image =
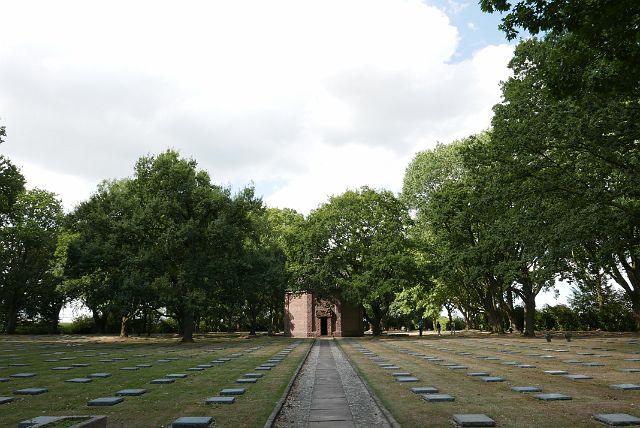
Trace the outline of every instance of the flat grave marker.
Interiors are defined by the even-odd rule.
[[[109,373],[104,373],[100,372],[98,373],[92,373],[88,375],[87,376],[87,377],[92,378],[107,378],[111,376],[111,374]]]
[[[258,379],[256,378],[240,378],[235,380],[236,383],[256,383]]]
[[[144,394],[148,391],[145,389],[122,389],[124,390],[117,391],[116,394],[118,396],[139,396]]]
[[[539,394],[532,396],[535,398],[544,401],[559,401],[570,400],[573,398],[569,396],[564,394],[558,393],[548,393],[546,394]]]
[[[243,388],[225,388],[227,389],[223,389],[220,391],[220,395],[225,396],[241,395],[245,393],[247,389]]]
[[[453,396],[446,394],[423,394],[423,399],[429,402],[451,402],[456,400]]]
[[[235,402],[235,397],[233,396],[213,396],[215,397],[210,397],[205,400],[205,404],[231,404]]]
[[[524,393],[527,392],[542,392],[541,388],[533,386],[516,386],[511,388],[512,391]]]
[[[439,392],[440,391],[436,388],[434,387],[430,387],[426,386],[428,387],[412,387],[411,390],[413,393],[420,394],[434,394]]]
[[[171,378],[158,378],[160,379],[155,379],[150,381],[150,384],[170,384],[175,382],[175,379]]]
[[[213,422],[213,418],[208,416],[188,416],[184,417],[181,417],[177,419],[170,425],[174,428],[206,428],[210,426]]]
[[[625,390],[625,391],[636,390],[640,390],[640,385],[634,384],[627,383],[623,384],[615,384],[609,385],[612,389]]]
[[[83,384],[92,382],[93,379],[89,378],[73,378],[65,381],[65,382],[70,383],[78,383]]]
[[[608,414],[594,414],[593,417],[596,420],[612,426],[619,426],[640,425],[640,418],[628,414],[620,413],[612,413]]]
[[[3,404],[5,404],[13,401],[15,399],[12,397],[0,397],[0,405]]]
[[[496,426],[496,422],[485,414],[453,414],[453,420],[458,426],[463,427],[491,427]]]
[[[14,394],[19,395],[39,395],[48,392],[48,388],[23,388],[25,389],[20,389],[13,391]]]

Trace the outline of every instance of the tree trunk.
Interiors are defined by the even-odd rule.
[[[378,306],[372,304],[372,310],[371,327],[373,336],[382,336],[382,326],[381,328],[382,315],[381,311]]]
[[[185,310],[182,320],[182,326],[183,330],[181,342],[184,343],[190,343],[194,342],[193,338],[194,322],[194,314],[192,310]]]
[[[130,319],[128,316],[124,315],[121,318],[121,322],[120,337],[128,337],[128,322]]]
[[[14,305],[9,305],[7,312],[7,319],[6,326],[5,330],[7,334],[14,334],[17,327],[17,313],[18,315],[17,307]]]
[[[536,310],[535,295],[531,294],[523,294],[524,310],[524,330],[523,334],[527,337],[535,337],[535,328]]]

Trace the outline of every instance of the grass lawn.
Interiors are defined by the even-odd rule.
[[[557,339],[549,343],[541,339],[527,339],[514,335],[499,336],[453,337],[422,336],[403,337],[342,339],[338,343],[359,372],[400,424],[404,427],[451,426],[451,415],[461,413],[483,413],[491,417],[501,427],[547,427],[606,426],[592,419],[593,413],[626,413],[640,418],[640,391],[625,391],[613,389],[608,385],[627,383],[640,384],[640,372],[631,373],[620,370],[627,368],[640,368],[640,343],[638,336],[600,337],[577,337],[570,343]],[[510,390],[514,386],[536,386],[541,388],[543,393],[562,393],[572,397],[571,401],[546,402],[535,399],[532,393],[520,393]],[[455,402],[435,403],[426,402],[421,395],[412,393],[410,387],[433,386],[442,393],[454,396]],[[399,370],[384,370],[356,347],[362,346],[399,367]],[[402,383],[395,381],[392,373],[406,370],[420,379],[418,383]],[[476,377],[467,376],[468,372],[484,372],[504,378],[505,382],[487,383]],[[572,380],[559,375],[544,374],[545,370],[564,370],[571,374],[586,374],[593,379]],[[453,370],[441,364],[456,363],[469,368]],[[520,368],[511,364],[515,363],[534,365],[534,368]],[[438,357],[442,362],[430,362],[424,357]],[[605,364],[603,366],[583,365],[585,363]]]
[[[237,336],[211,335],[196,338],[195,344],[179,344],[175,338],[131,338],[124,340],[112,337],[82,336],[0,336],[0,378],[10,379],[0,383],[0,396],[14,397],[14,401],[0,406],[0,427],[14,427],[21,421],[39,416],[107,414],[109,427],[157,427],[168,426],[179,416],[213,416],[216,426],[239,426],[262,427],[266,421],[312,342],[279,337],[259,337],[248,339]],[[255,368],[293,343],[299,343],[284,360],[270,370],[255,384],[239,384],[234,381],[246,373],[255,372]],[[87,402],[95,398],[113,396],[117,391],[128,388],[142,388],[148,390],[143,396],[125,397],[124,402],[111,407],[88,407]],[[218,395],[221,389],[246,387],[246,394],[236,397],[236,403],[229,405],[204,405],[205,398]],[[161,378],[170,373],[186,373],[188,377],[167,385],[150,384],[151,380]],[[95,379],[85,384],[73,384],[64,381],[100,372],[110,373],[111,377]],[[14,390],[33,387],[48,388],[48,393],[33,396],[13,395]],[[219,358],[232,359],[201,371],[186,370],[207,363]],[[35,377],[23,378],[10,377],[18,373],[36,373]],[[146,364],[152,367],[140,367],[133,372],[120,369]],[[73,367],[67,370],[52,370],[57,367]],[[90,364],[86,368],[72,364]]]

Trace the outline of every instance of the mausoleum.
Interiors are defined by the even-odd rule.
[[[285,335],[292,337],[305,337],[328,336],[340,337],[351,336],[362,336],[364,328],[360,306],[350,304],[338,298],[333,302],[316,299],[312,293],[287,293],[285,297]]]

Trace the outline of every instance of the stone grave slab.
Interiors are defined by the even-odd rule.
[[[229,358],[218,358],[219,361],[227,362],[232,360]]]
[[[169,378],[178,379],[186,378],[188,376],[187,374],[179,373],[173,373],[165,375],[165,378]]]
[[[58,371],[65,371],[70,370],[74,367],[66,366],[61,366],[59,367],[55,367],[51,368],[51,370]]]
[[[266,371],[271,370],[271,367],[259,366],[260,367],[256,367],[255,370],[260,371]]]
[[[563,375],[568,374],[568,372],[563,370],[548,370],[544,371],[545,374],[554,375]]]
[[[495,421],[486,415],[484,414],[454,414],[452,418],[457,425],[461,427],[492,427],[496,425]]]
[[[490,374],[486,372],[470,372],[465,374],[468,376],[475,377],[487,376],[490,376]]]
[[[463,365],[455,365],[451,366],[447,366],[448,369],[453,370],[463,370],[468,369],[468,367]]]
[[[606,365],[604,363],[592,362],[586,362],[588,363],[583,363],[584,366],[597,367],[601,367]]]
[[[165,359],[160,359],[156,361],[159,361],[157,362],[166,363],[171,362],[171,360]]]
[[[640,425],[640,418],[628,414],[620,413],[613,413],[609,414],[594,414],[593,417],[596,420],[612,426],[621,426]]]
[[[120,370],[125,371],[135,371],[139,370],[139,367],[121,367]]]
[[[218,360],[213,360],[209,362],[212,364],[222,364],[226,361]]]
[[[186,369],[188,371],[204,371],[204,368],[198,367],[191,367]]]
[[[501,363],[504,365],[512,366],[516,366],[520,364],[520,362],[514,361],[509,361]]]
[[[118,396],[139,396],[144,394],[148,391],[145,389],[122,389],[124,390],[117,391],[116,394]]]
[[[640,368],[622,368],[618,371],[629,373],[636,373],[640,372]]]
[[[127,358],[121,357],[115,357],[111,359],[114,361],[122,361],[127,360]]]
[[[412,376],[400,376],[395,379],[399,382],[404,383],[413,382],[417,382],[420,380],[416,377]]]
[[[6,397],[2,396],[4,397],[0,397],[0,405],[3,404],[9,403],[9,402],[13,401],[14,398],[12,397]]]
[[[394,366],[394,364],[392,363],[378,363],[380,364],[376,364],[381,367]]]
[[[450,362],[446,362],[441,364],[440,365],[444,367],[456,366],[459,364]]]
[[[24,363],[12,363],[8,365],[12,367],[23,367],[30,366],[30,364]]]
[[[87,406],[112,406],[120,403],[124,401],[124,397],[102,397],[87,401]]]
[[[382,367],[383,369],[388,370],[396,370],[400,368],[401,367],[394,365],[390,365],[392,366],[386,366]]]
[[[565,378],[573,380],[581,380],[592,379],[592,376],[580,374],[568,374],[563,376],[565,377]]]
[[[570,364],[580,364],[584,363],[584,361],[572,359],[568,359],[570,360],[564,360],[560,361],[563,363]]]
[[[576,355],[586,356],[593,355],[593,353],[591,352],[577,352]]]
[[[0,378],[0,383],[7,382],[11,379],[8,378]]]
[[[82,383],[80,384],[88,383],[92,382],[93,379],[89,378],[73,378],[65,381],[65,382],[70,383]]]
[[[524,393],[527,392],[542,392],[541,388],[532,386],[516,386],[511,388],[512,391]]]
[[[86,363],[74,363],[70,365],[73,367],[88,367],[92,364]]]
[[[640,385],[634,384],[624,383],[626,384],[615,384],[609,385],[611,388],[621,390],[627,390],[625,391],[634,390],[640,390]]]
[[[633,362],[640,362],[640,358],[625,358],[624,361]]]
[[[247,389],[243,388],[225,388],[227,389],[223,389],[220,391],[220,395],[224,396],[237,395],[241,395],[245,393]]]
[[[495,382],[503,382],[505,379],[501,377],[497,376],[487,376],[479,378],[484,382],[492,383]]]
[[[48,388],[23,388],[25,389],[20,389],[13,391],[14,394],[19,395],[37,395],[42,394],[48,392]]]
[[[525,364],[520,364],[516,367],[526,369],[532,368],[536,368],[536,366],[535,365]]]
[[[564,394],[558,393],[548,393],[546,394],[538,394],[533,396],[534,398],[545,401],[555,401],[566,400],[570,400],[573,398],[569,396]]]
[[[177,419],[170,425],[174,428],[206,428],[210,426],[213,422],[213,417],[205,416],[188,416],[184,417],[181,417]]]
[[[111,376],[111,374],[109,373],[104,373],[98,372],[100,373],[92,373],[88,375],[87,376],[87,377],[92,378],[107,378]]]
[[[205,404],[231,404],[235,402],[235,397],[233,396],[216,396],[212,397],[208,397],[205,401]]]
[[[149,368],[153,366],[150,364],[142,363],[144,364],[137,364],[136,367],[143,368]]]
[[[258,379],[256,378],[240,378],[235,380],[236,383],[256,383]]]
[[[276,367],[277,363],[264,363],[260,365],[264,366],[271,367]]]
[[[440,391],[436,388],[432,387],[412,387],[411,390],[413,393],[420,394],[434,394],[439,392]]]
[[[423,394],[423,399],[429,402],[451,402],[456,400],[453,396],[446,394]]]
[[[243,375],[245,376],[243,377],[248,378],[262,378],[264,375],[261,373],[247,373]]]
[[[411,376],[411,373],[409,372],[396,372],[392,373],[392,376],[396,377],[403,376]]]
[[[196,367],[205,369],[207,368],[211,368],[214,366],[211,364],[199,364],[201,365],[197,365]]]
[[[170,384],[175,382],[175,379],[171,378],[158,378],[160,379],[155,379],[151,381],[150,380],[150,384]]]
[[[34,373],[15,373],[17,374],[10,375],[10,377],[15,378],[30,378],[36,376],[36,374]]]

